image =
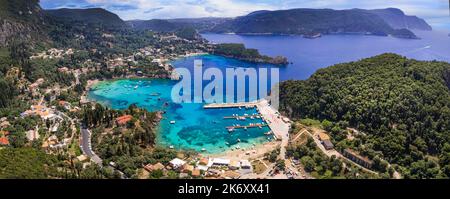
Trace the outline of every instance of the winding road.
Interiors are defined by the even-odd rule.
[[[91,133],[88,128],[81,127],[81,135],[80,146],[84,154],[90,158],[93,162],[101,166],[102,166],[102,159],[97,155],[95,153],[92,149],[91,142]]]

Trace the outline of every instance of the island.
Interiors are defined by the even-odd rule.
[[[267,63],[276,65],[281,66],[285,66],[289,64],[288,59],[285,57],[281,56],[271,57],[263,55],[261,55],[257,49],[250,49],[246,48],[244,44],[230,43],[226,43],[222,44],[218,44],[214,45],[214,46],[210,53],[217,55],[223,56],[236,59],[250,62],[263,63]]]

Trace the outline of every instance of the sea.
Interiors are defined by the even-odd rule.
[[[355,61],[384,53],[396,53],[411,58],[421,60],[433,60],[450,62],[450,38],[446,32],[434,31],[416,31],[415,33],[422,39],[415,40],[390,37],[359,35],[326,35],[317,39],[307,39],[300,36],[272,35],[242,35],[220,34],[203,34],[203,37],[213,43],[244,43],[246,47],[258,49],[261,54],[272,56],[282,55],[288,58],[290,64],[282,67],[268,64],[252,63],[224,57],[211,55],[204,55],[181,58],[170,63],[176,68],[185,68],[192,72],[196,69],[194,65],[195,60],[202,60],[202,68],[205,70],[209,68],[217,68],[223,72],[228,68],[242,67],[247,68],[271,68],[276,67],[279,71],[279,80],[305,80],[319,69],[336,64]],[[89,93],[89,98],[114,109],[127,109],[132,103],[151,111],[165,111],[164,117],[159,126],[157,136],[157,145],[165,147],[172,147],[176,149],[191,150],[207,154],[217,154],[232,150],[248,149],[256,145],[264,143],[273,139],[270,135],[265,134],[270,131],[269,127],[244,129],[237,129],[232,132],[228,132],[227,128],[235,125],[247,125],[251,123],[264,123],[260,118],[241,120],[223,118],[234,114],[243,115],[250,115],[258,113],[255,109],[236,108],[228,109],[203,109],[204,103],[175,103],[171,97],[171,89],[179,82],[165,79],[120,79],[122,80],[103,81],[93,86]],[[247,94],[244,100],[253,100]],[[252,87],[246,87],[247,91],[256,88]],[[207,80],[203,86],[207,85]]]

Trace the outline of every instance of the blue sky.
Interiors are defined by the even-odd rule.
[[[394,7],[402,9],[409,15],[415,15],[423,18],[436,29],[445,29],[450,30],[449,0],[41,0],[41,6],[46,9],[63,8],[79,8],[102,7],[117,14],[124,20],[136,19],[171,18],[202,17],[231,17],[243,15],[256,10],[271,10],[297,8],[325,8],[340,9],[361,8],[368,9]]]

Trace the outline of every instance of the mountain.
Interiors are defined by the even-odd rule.
[[[396,29],[403,29],[401,28],[410,29],[422,30],[431,31],[432,27],[424,20],[415,16],[407,16],[402,10],[395,8],[388,8],[386,9],[366,10],[369,12],[377,15],[387,22],[390,26]]]
[[[12,38],[19,39],[25,41],[38,42],[36,41],[46,40],[45,31],[47,25],[46,20],[46,16],[39,5],[39,0],[17,0],[13,1],[9,0],[0,0],[0,47],[6,45],[14,39]]]
[[[204,32],[210,30],[216,26],[225,22],[231,20],[231,18],[217,18],[210,17],[206,18],[190,18],[168,19],[163,19],[141,20],[135,20],[127,21],[127,24],[135,29],[140,30],[149,30],[163,32],[172,32],[177,31],[184,28],[194,28],[200,32]]]
[[[171,32],[175,31],[180,27],[178,27],[174,24],[165,20],[155,19],[151,19],[153,20],[137,20],[127,21],[127,24],[133,28],[137,30],[149,30],[159,32]]]
[[[404,29],[402,30],[391,27],[384,19],[377,14],[371,13],[370,11],[358,9],[346,10],[318,9],[292,9],[290,10],[266,11],[257,11],[245,16],[239,17],[216,26],[210,32],[223,33],[232,32],[240,34],[294,34],[307,35],[320,33],[324,34],[343,33],[356,33],[378,35],[390,35],[407,38],[417,38],[411,31]]]
[[[444,148],[450,141],[450,64],[445,62],[412,60],[395,54],[385,54],[365,59],[355,62],[340,64],[319,70],[308,79],[303,81],[287,81],[280,84],[280,111],[295,119],[303,119],[307,118],[330,121],[336,124],[334,128],[332,125],[329,131],[339,149],[354,147],[366,153],[370,158],[379,154],[392,164],[396,164],[408,168],[402,172],[406,178],[420,178],[421,165],[425,165],[428,157],[436,157],[436,161],[431,162],[432,167],[439,169],[438,163],[442,172],[450,177],[450,154]],[[345,139],[347,127],[355,128],[368,135],[357,142],[353,142]],[[435,178],[439,171],[431,172],[427,178]]]
[[[77,21],[82,22],[88,24],[100,24],[105,26],[119,28],[126,27],[126,23],[117,15],[106,10],[101,8],[81,9],[69,9],[63,8],[65,9],[47,10],[46,9],[46,13],[58,20],[73,21]]]

